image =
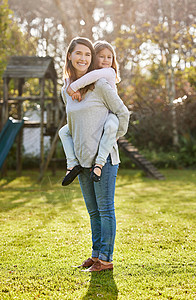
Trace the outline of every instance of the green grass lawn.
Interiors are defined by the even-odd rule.
[[[117,180],[115,201],[116,205],[117,229],[114,257],[114,272],[108,271],[100,273],[84,273],[72,267],[79,264],[91,255],[91,235],[88,215],[82,197],[78,181],[67,187],[61,187],[61,181],[64,173],[60,170],[54,178],[48,173],[39,185],[37,181],[38,172],[25,171],[21,177],[14,177],[14,173],[10,173],[9,177],[0,179],[0,299],[108,299],[196,299],[196,174],[196,170],[174,170],[162,171],[166,177],[166,181],[159,181],[141,177],[138,171],[120,170]]]

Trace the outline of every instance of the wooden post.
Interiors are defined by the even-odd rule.
[[[53,104],[53,123],[55,128],[58,128],[59,122],[59,117],[57,122],[57,116],[59,116],[59,108],[57,94],[57,80],[56,76],[53,80],[53,86],[54,84],[53,91],[53,99],[54,97]],[[56,164],[55,160],[52,164],[52,175],[55,176],[56,174]],[[52,135],[51,138],[51,148],[52,146],[52,141],[54,140],[55,136],[56,135]],[[56,146],[55,148],[52,156],[55,157],[56,155]]]
[[[2,129],[5,124],[9,116],[8,107],[8,89],[9,79],[10,78],[6,77],[4,78],[3,79],[3,97],[2,114]],[[7,165],[6,161],[5,161],[1,169],[1,177],[6,176],[7,172]]]
[[[2,108],[3,102],[1,102],[0,105],[0,133],[3,127],[3,125],[2,122],[3,124],[2,117]]]
[[[57,95],[57,80],[55,77],[53,80],[54,87],[53,96],[54,99],[54,103],[57,103],[58,100]]]
[[[23,135],[23,129],[21,129],[18,135],[17,140],[16,157],[16,169],[19,176],[21,175],[22,167],[22,153]],[[18,119],[21,120],[22,118],[22,103],[19,101],[18,100],[17,107],[17,111]],[[22,96],[22,90],[24,82],[24,79],[19,79],[18,86],[18,96]]]
[[[40,79],[40,99],[41,97],[40,104],[41,111],[40,120],[40,175],[44,174],[43,173],[44,163],[44,93],[45,79],[44,77]]]
[[[56,174],[56,161],[52,162],[52,176],[55,176]],[[52,142],[54,139],[54,135],[52,135],[50,141],[50,146],[52,149]],[[55,157],[56,155],[56,146],[55,148],[52,156]]]
[[[9,80],[7,77],[3,79],[3,99],[2,114],[2,127],[4,126],[9,116],[8,113],[8,88]]]
[[[40,173],[40,177],[39,177],[38,181],[42,181],[41,180],[43,177],[45,171],[46,171],[49,164],[51,160],[53,155],[56,148],[56,146],[58,139],[58,133],[61,127],[65,124],[65,119],[66,113],[64,110],[64,112],[61,119],[59,123],[59,125],[57,129],[51,145],[51,147],[47,157],[46,161],[44,165],[44,167],[42,171],[42,173]]]
[[[46,107],[46,117],[47,115],[46,122],[46,130],[49,131],[51,127],[53,122],[52,115],[52,107],[51,103],[48,103]]]

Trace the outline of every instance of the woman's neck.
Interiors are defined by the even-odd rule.
[[[88,72],[76,72],[76,75],[77,79],[78,79],[87,73]]]

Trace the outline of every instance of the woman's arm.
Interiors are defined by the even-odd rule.
[[[101,78],[105,78],[110,84],[113,87],[111,88],[115,88],[115,82],[116,74],[113,68],[101,68],[103,69],[94,70],[84,75],[80,78],[70,84],[70,88],[75,92],[80,89],[96,81]]]
[[[122,101],[115,91],[114,91],[106,80],[102,78],[103,79],[98,80],[96,86],[98,89],[103,100],[104,105],[113,113],[118,117],[119,121],[119,127],[117,133],[117,138],[118,138],[126,134],[128,127],[130,114],[127,108]]]

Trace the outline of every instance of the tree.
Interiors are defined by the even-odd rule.
[[[82,35],[91,38],[92,40],[105,39],[112,43],[116,48],[122,80],[120,87],[121,94],[128,103],[130,95],[135,99],[135,103],[129,103],[136,106],[139,102],[141,107],[148,104],[152,108],[152,104],[155,99],[157,102],[157,94],[164,105],[159,107],[169,107],[171,117],[170,122],[170,132],[172,132],[173,145],[178,145],[178,138],[179,128],[177,128],[176,105],[174,105],[174,100],[179,97],[183,96],[183,89],[176,88],[183,76],[179,77],[180,71],[184,70],[188,70],[195,67],[195,56],[196,54],[194,45],[196,30],[195,24],[196,16],[196,2],[192,0],[99,0],[73,0],[71,4],[69,0],[21,0],[9,0],[10,7],[14,10],[15,19],[26,33],[28,37],[36,37],[38,40],[37,55],[52,55],[55,59],[55,65],[59,78],[59,83],[61,83],[62,73],[64,62],[65,50],[71,38],[78,35]],[[146,81],[144,90],[140,78]],[[131,94],[134,90],[135,94]]]
[[[94,0],[73,0],[70,4],[70,0],[9,0],[9,4],[12,10],[14,11],[16,20],[27,33],[28,37],[34,36],[38,38],[38,42],[37,55],[50,55],[54,57],[57,71],[59,79],[59,83],[61,83],[63,64],[64,66],[65,50],[71,39],[76,36],[84,36],[93,40],[102,39],[106,39],[110,42],[113,42],[121,29],[122,25],[127,26],[132,22],[132,18],[135,20],[140,19],[140,23],[142,18],[137,15],[137,7],[146,1],[142,0],[120,0],[116,1],[112,0]],[[123,23],[122,20],[122,14],[123,16]]]
[[[126,66],[128,61],[132,68],[132,69],[142,62],[142,56],[144,56],[144,52],[145,46],[151,46],[158,53],[155,55],[148,55],[148,59],[153,63],[153,61],[157,61],[161,67],[160,71],[165,75],[164,89],[167,91],[166,95],[166,99],[170,104],[172,117],[171,122],[173,141],[174,147],[179,145],[177,124],[176,117],[176,111],[174,101],[177,96],[175,84],[175,74],[177,70],[185,68],[187,66],[195,65],[195,59],[194,40],[196,36],[195,17],[194,12],[195,2],[186,0],[177,1],[175,0],[163,0],[153,1],[148,2],[151,12],[149,15],[149,8],[145,6],[146,12],[143,16],[143,23],[139,28],[134,25],[130,26],[130,30],[126,30],[121,33],[121,36],[116,39],[116,45],[123,65]]]
[[[30,55],[35,54],[35,50],[37,45],[35,41],[36,40],[31,37],[30,39],[26,40],[26,34],[21,32],[21,30],[17,23],[13,21],[13,11],[10,10],[8,6],[7,0],[3,0],[0,5],[0,33],[1,31],[0,40],[0,94],[0,98],[2,98],[2,84],[3,86],[2,80],[2,76],[8,61],[9,56],[14,55]]]

